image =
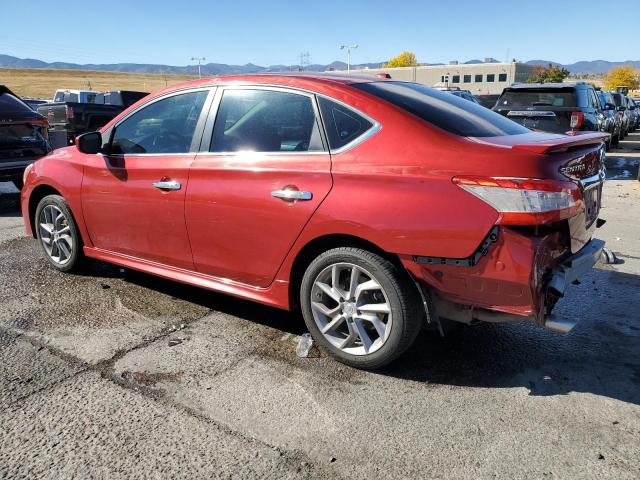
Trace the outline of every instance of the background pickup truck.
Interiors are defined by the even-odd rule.
[[[37,111],[49,121],[49,138],[53,148],[59,148],[73,143],[76,136],[88,132],[97,130],[125,109],[147,95],[147,92],[125,91],[114,91],[105,93],[92,91],[70,90],[58,90],[54,96],[54,102],[38,106]]]

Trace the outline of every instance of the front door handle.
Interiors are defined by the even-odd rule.
[[[180,182],[174,181],[162,180],[163,181],[153,182],[152,186],[161,190],[180,190],[181,186]]]
[[[285,188],[273,191],[270,193],[273,197],[281,199],[288,202],[299,201],[310,201],[313,197],[312,192],[305,191],[301,191],[296,189],[290,188]]]

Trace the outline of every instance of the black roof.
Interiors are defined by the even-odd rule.
[[[569,83],[520,83],[514,84],[506,88],[513,89],[534,89],[538,88],[551,89],[555,89],[572,88],[586,86],[592,86],[588,83],[584,82],[573,82]]]
[[[0,94],[4,94],[6,93],[10,94],[19,98],[19,97],[12,92],[9,88],[4,85],[0,85]]]

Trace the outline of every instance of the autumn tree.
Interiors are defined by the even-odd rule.
[[[534,73],[527,80],[528,83],[560,83],[568,76],[570,72],[562,66],[550,64],[546,67],[538,65],[534,66]]]
[[[631,90],[637,89],[640,85],[638,72],[630,65],[624,65],[622,66],[612,68],[604,77],[604,88],[607,90],[613,91],[618,87],[626,86]]]
[[[418,66],[415,54],[412,52],[404,51],[396,56],[390,59],[387,63],[383,65],[383,69],[384,68],[407,67]]]

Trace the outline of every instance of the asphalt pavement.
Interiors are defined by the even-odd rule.
[[[557,305],[557,315],[581,320],[567,336],[524,323],[457,328],[442,338],[435,332],[424,331],[407,355],[386,369],[372,374],[345,367],[313,348],[309,359],[295,356],[296,339],[305,330],[300,316],[97,262],[90,262],[83,274],[61,274],[48,267],[35,240],[24,236],[16,190],[9,183],[0,184],[0,478],[548,478],[640,478],[640,182],[636,181],[640,134],[633,134],[607,157],[608,173],[601,216],[608,221],[597,233],[619,257],[619,264],[599,265]]]

